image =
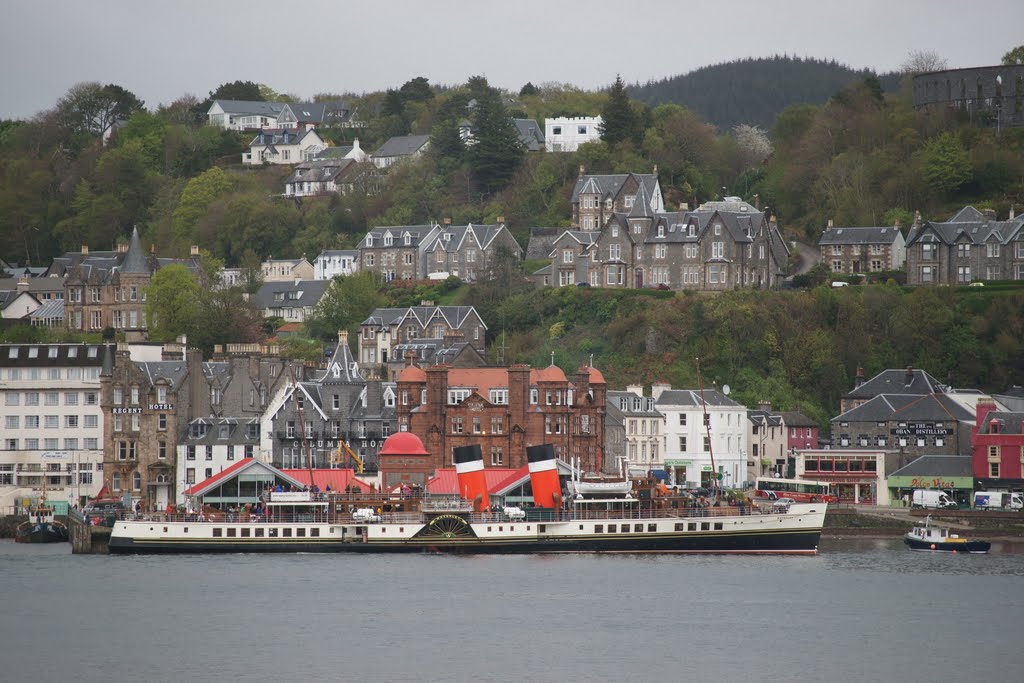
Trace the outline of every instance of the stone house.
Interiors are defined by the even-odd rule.
[[[436,306],[429,302],[424,302],[419,306],[404,308],[385,308],[377,309],[361,323],[358,344],[358,364],[367,377],[381,377],[389,363],[404,362],[405,354],[395,356],[397,346],[419,340],[443,341],[445,348],[462,341],[468,344],[482,357],[485,351],[486,335],[487,328],[474,307],[456,306]]]
[[[373,272],[379,272],[387,282],[396,279],[405,280],[426,279],[426,262],[423,251],[427,244],[444,229],[438,224],[424,225],[374,228],[368,232],[359,245],[361,269]]]
[[[572,228],[580,230],[600,230],[608,224],[614,214],[630,213],[639,190],[643,186],[649,212],[656,213],[664,211],[664,203],[656,168],[652,174],[639,174],[587,175],[582,165],[571,197],[572,213]]]
[[[91,254],[86,246],[78,253],[69,253],[54,261],[50,270],[55,274],[66,273],[64,284],[64,321],[67,328],[73,330],[98,332],[108,327],[124,332],[129,342],[146,339],[146,290],[154,274],[159,268],[172,264],[183,265],[198,276],[201,272],[198,247],[192,247],[190,259],[166,259],[144,254],[136,227],[127,245],[121,245],[116,252],[97,252]]]
[[[551,263],[547,268],[547,281],[541,281],[536,284],[550,286],[570,286],[584,284],[597,286],[598,271],[591,268],[592,251],[601,233],[593,230],[565,230],[555,238],[546,256],[551,259]],[[590,282],[591,272],[594,273],[595,282]]]
[[[836,448],[851,449],[894,449],[914,457],[926,455],[955,455],[971,453],[971,430],[975,422],[975,404],[986,396],[976,391],[948,389],[944,392],[923,395],[899,394],[881,394],[831,419],[832,446]]]
[[[640,185],[629,213],[614,213],[586,252],[586,259],[571,252],[574,238],[583,248],[583,241],[569,234],[556,240],[558,249],[552,251],[551,278],[557,273],[559,286],[571,285],[570,278],[593,286],[633,288],[656,287],[677,290],[719,291],[743,287],[766,289],[778,287],[788,259],[789,251],[774,221],[770,221],[752,206],[735,198],[722,202],[709,202],[693,211],[655,213],[650,210],[645,186]],[[574,268],[565,262],[565,258],[574,258]]]
[[[313,265],[304,257],[296,259],[268,259],[261,264],[261,271],[265,282],[287,282],[297,280],[313,280],[315,272]]]
[[[421,271],[433,280],[455,276],[466,282],[473,282],[488,274],[499,257],[504,256],[520,260],[523,251],[504,223],[504,217],[499,217],[496,224],[482,225],[453,226],[446,220],[441,230],[431,233],[422,244],[424,263]]]
[[[349,347],[347,332],[340,331],[336,347],[331,352],[325,368],[313,371],[305,381],[286,382],[273,397],[261,419],[261,451],[274,466],[285,468],[313,467],[317,468],[354,467],[369,471],[377,471],[377,457],[383,442],[395,429],[395,386],[378,380],[367,380],[361,374]]]
[[[943,392],[946,387],[923,369],[908,367],[904,370],[896,369],[886,369],[865,382],[863,368],[857,367],[854,386],[851,391],[841,397],[840,412],[846,412],[875,397],[884,394],[899,394],[921,396]]]
[[[834,274],[853,274],[897,270],[903,269],[906,261],[906,243],[898,225],[894,227],[848,227],[834,228],[830,219],[829,226],[819,240],[821,262],[827,265]]]
[[[602,470],[606,472],[618,472],[621,459],[625,459],[628,466],[646,472],[663,467],[663,456],[665,416],[656,408],[656,399],[652,396],[643,396],[643,386],[631,385],[624,391],[608,391],[606,402],[606,422],[623,425],[621,443],[614,443],[607,427]]]
[[[422,440],[434,469],[452,467],[454,447],[479,444],[483,452],[485,467],[519,468],[527,465],[526,448],[533,445],[553,444],[557,457],[567,461],[578,457],[584,471],[595,471],[602,465],[606,388],[603,376],[594,368],[582,367],[570,380],[561,369],[553,365],[540,370],[524,365],[468,369],[433,366],[424,369],[411,365],[403,370],[398,379],[396,415],[399,430],[411,432]]]
[[[225,442],[243,447],[231,453],[236,459],[257,443],[250,425],[253,419],[259,418],[282,382],[293,373],[301,380],[303,365],[280,358],[273,347],[254,345],[228,346],[227,355],[222,352],[213,360],[204,363],[201,352],[180,342],[162,346],[159,360],[135,360],[129,344],[118,344],[115,362],[105,363],[100,379],[100,402],[104,415],[104,483],[114,495],[130,494],[148,509],[162,509],[170,502],[179,502],[183,484],[203,480],[206,469],[227,465],[227,448],[223,449],[224,461],[214,461],[210,440],[220,440],[223,425],[241,425],[241,429],[224,437]]]
[[[1024,280],[1024,216],[1016,217],[1012,209],[1007,221],[998,221],[993,210],[980,211],[968,205],[944,222],[922,221],[918,215],[907,239],[907,283],[912,285],[959,284],[965,285],[972,282],[1009,279]]]

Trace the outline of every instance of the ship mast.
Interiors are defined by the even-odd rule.
[[[302,447],[305,452],[310,476],[310,490],[312,490],[314,482],[314,474],[311,450],[307,438],[301,403],[298,396],[299,386],[295,379],[294,367],[289,364],[290,377],[294,388],[293,395],[296,405],[301,437],[303,446]]]
[[[709,452],[712,470],[712,498],[717,500],[718,490],[718,473],[715,465],[713,453],[713,447],[709,416],[707,410],[707,405],[704,396],[702,377],[700,369],[700,360],[698,356],[695,360],[701,401],[703,414],[703,420],[707,435]]]

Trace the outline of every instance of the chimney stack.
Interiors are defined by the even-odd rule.
[[[905,385],[908,386],[913,382],[914,376],[913,368],[908,366],[906,369],[905,378]]]
[[[996,408],[994,400],[986,397],[978,400],[975,407],[976,413],[976,423],[974,431],[977,431],[984,423],[989,413],[993,412]]]
[[[827,229],[832,229],[834,226],[833,219],[829,218],[827,222]]]
[[[505,217],[503,216],[498,216],[496,220],[497,224],[502,224],[502,226],[505,222]]]
[[[190,255],[194,257],[199,256],[199,247],[196,245],[192,245],[190,248]]]
[[[856,369],[855,384],[854,388],[857,388],[864,384],[865,381],[863,368],[859,366]]]
[[[469,446],[454,447],[454,457],[460,495],[472,503],[474,512],[490,511],[489,494],[487,488],[481,447],[477,443]]]
[[[347,330],[340,330],[337,332],[338,340],[339,344],[344,345],[348,345],[348,335]]]
[[[528,465],[535,507],[558,509],[561,505],[562,495],[554,448],[550,443],[545,445],[527,447]]]
[[[443,224],[446,226],[450,226],[452,223],[451,217],[447,217],[443,219]]]
[[[1013,205],[1012,204],[1009,211],[1008,220],[1014,220],[1015,216],[1015,209]]]
[[[89,249],[88,245],[83,244],[81,247],[81,254],[86,257],[89,253]]]

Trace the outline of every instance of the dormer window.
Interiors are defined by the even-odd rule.
[[[388,234],[387,233],[384,237],[384,246],[388,247],[393,245],[393,239],[392,235]]]
[[[373,236],[371,235],[367,235],[366,240],[366,246],[368,247],[372,247],[373,245]]]
[[[406,233],[403,238],[403,242],[405,246],[409,246],[411,243],[411,235],[408,233]]]
[[[664,225],[659,225],[658,228],[657,233],[657,237],[661,238],[665,237],[665,230]]]
[[[688,231],[688,236],[691,237],[695,237],[696,231],[696,226],[690,223]]]

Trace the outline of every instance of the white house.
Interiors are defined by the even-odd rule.
[[[2,344],[0,350],[0,403],[3,407],[2,436],[0,443],[0,510],[9,510],[25,498],[38,499],[43,495],[44,479],[46,500],[74,504],[96,495],[102,486],[103,440],[103,413],[100,406],[100,376],[108,349],[103,344]]]
[[[691,487],[709,487],[713,476],[720,474],[719,485],[725,487],[739,486],[746,478],[747,469],[748,431],[747,409],[716,389],[705,389],[702,398],[699,390],[672,390],[668,385],[655,384],[652,392],[655,397],[657,410],[665,416],[665,440],[664,465],[673,482]],[[707,424],[711,424],[709,440]],[[705,424],[705,408],[708,416]]]
[[[260,457],[260,423],[257,417],[212,417],[192,419],[177,448],[177,481],[184,485],[175,487],[177,493],[176,504],[186,503],[184,492],[188,486],[207,480],[243,459]]]
[[[426,135],[395,136],[389,139],[375,151],[371,158],[377,168],[386,168],[402,160],[416,157],[422,154],[429,146],[430,136]]]
[[[603,121],[600,115],[593,117],[562,117],[545,119],[545,144],[548,152],[574,152],[582,144],[596,141],[601,139],[600,127]]]
[[[36,296],[28,291],[27,281],[23,284],[20,280],[16,290],[0,290],[0,317],[7,319],[23,319],[27,318],[40,307],[41,303]]]
[[[228,100],[214,100],[207,114],[209,124],[229,130],[235,130],[239,131],[264,128],[277,126],[279,117],[286,103],[274,102],[244,101]]]
[[[242,163],[250,165],[271,164],[294,164],[312,159],[328,146],[315,130],[279,129],[262,129],[250,143],[250,152],[242,154]]]
[[[314,262],[314,280],[329,280],[339,275],[346,276],[356,273],[359,268],[359,250],[323,250],[316,258]]]
[[[314,273],[314,267],[303,257],[296,259],[277,259],[269,258],[260,265],[265,282],[288,282],[313,279]]]
[[[318,126],[363,127],[367,124],[357,121],[354,117],[355,113],[345,101],[284,103],[278,102],[223,100],[214,100],[207,113],[208,124],[231,130],[256,130],[264,128],[299,129],[314,128]]]

